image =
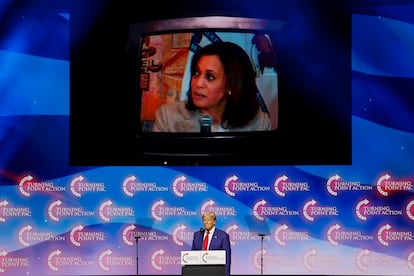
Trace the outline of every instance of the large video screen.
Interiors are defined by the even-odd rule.
[[[152,19],[138,17],[134,20],[126,20],[122,48],[116,39],[113,45],[106,32],[98,32],[103,36],[83,43],[85,47],[75,48],[71,82],[71,141],[70,156],[72,165],[251,165],[350,164],[352,160],[351,104],[350,9],[343,5],[337,17],[331,17],[329,5],[317,8],[311,5],[301,11],[295,8],[297,3],[284,4],[276,1],[272,5],[276,12],[270,16],[223,12],[218,15],[212,11],[191,12],[171,18],[154,15]],[[107,47],[107,56],[96,55],[96,61],[89,56],[98,53],[93,49]],[[205,64],[214,58],[218,60],[218,70]],[[300,11],[304,17],[297,16]]]

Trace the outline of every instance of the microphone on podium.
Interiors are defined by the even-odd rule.
[[[200,132],[203,133],[210,133],[211,131],[211,127],[213,120],[211,116],[212,115],[207,114],[203,114],[200,118],[199,120],[200,124]]]

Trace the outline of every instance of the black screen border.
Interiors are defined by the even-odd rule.
[[[119,17],[110,12],[103,22],[98,22],[94,29],[92,38],[85,39],[76,49],[71,44],[71,95],[70,134],[70,165],[283,165],[327,165],[352,163],[351,102],[350,30],[351,20],[350,11],[343,5],[332,4],[322,7],[310,4],[306,7],[317,15],[307,16],[308,11],[301,10],[305,15],[301,23],[289,12],[280,17],[290,25],[283,35],[289,38],[286,43],[278,44],[280,66],[279,99],[280,112],[278,129],[270,135],[235,137],[228,139],[200,138],[202,139],[175,139],[172,134],[161,137],[148,137],[140,140],[137,136],[137,123],[135,83],[136,64],[130,50],[125,51],[125,44],[118,42],[128,40],[129,25],[144,21],[128,19],[119,23]],[[300,57],[294,55],[312,56],[325,75],[316,80],[304,77],[311,69],[299,63]],[[168,152],[168,148],[159,154],[151,149],[164,141],[168,141],[169,147],[179,151],[186,147],[185,153]],[[218,15],[205,9],[195,12],[187,11],[185,17]],[[297,30],[307,24],[319,32],[304,35]],[[248,13],[240,15],[240,10],[235,9],[235,14],[218,13],[221,16],[252,17]],[[146,21],[173,20],[181,17],[176,15],[165,18],[156,17]],[[107,52],[105,62],[102,62],[102,56],[96,52],[98,48]],[[280,14],[268,15],[272,20],[279,20]],[[200,147],[204,147],[208,153],[197,151]],[[300,10],[292,7],[287,10],[296,12]],[[280,3],[276,0],[271,5]],[[220,152],[220,148],[228,152]]]

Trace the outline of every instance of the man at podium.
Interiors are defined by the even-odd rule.
[[[216,214],[213,212],[205,212],[202,216],[202,220],[203,226],[200,230],[194,233],[192,245],[192,250],[225,250],[226,254],[226,276],[230,276],[231,256],[230,239],[228,233],[220,229],[216,228]]]

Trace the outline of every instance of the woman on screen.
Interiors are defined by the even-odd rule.
[[[194,54],[191,64],[191,72],[190,87],[187,100],[178,102],[170,103],[160,106],[156,113],[153,131],[158,132],[215,132],[238,131],[263,131],[271,129],[271,122],[265,107],[261,108],[257,95],[258,89],[255,82],[255,72],[248,55],[240,46],[231,42],[218,42],[205,46]]]

